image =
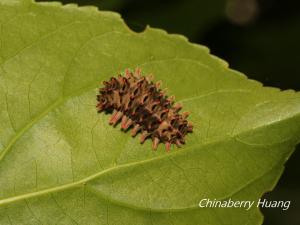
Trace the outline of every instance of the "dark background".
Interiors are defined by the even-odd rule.
[[[150,26],[164,29],[171,33],[178,33],[187,36],[190,41],[208,46],[213,54],[225,59],[229,63],[230,67],[245,73],[249,78],[258,80],[267,86],[274,86],[283,89],[294,89],[300,92],[300,1],[296,0],[69,0],[61,0],[65,3],[75,2],[81,5],[95,5],[104,10],[119,11],[129,27],[138,32],[143,30],[148,23]],[[285,211],[277,208],[273,209],[262,209],[265,216],[264,225],[300,225],[300,170],[297,162],[300,158],[300,153],[298,148],[287,163],[284,173],[275,189],[264,196],[270,200],[291,200],[291,207]]]

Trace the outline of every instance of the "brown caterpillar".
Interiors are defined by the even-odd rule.
[[[143,76],[140,69],[136,69],[134,73],[127,69],[125,70],[125,76],[111,77],[109,81],[103,81],[104,87],[100,88],[97,97],[98,102],[97,107],[98,112],[112,112],[112,115],[108,123],[115,126],[121,119],[121,129],[125,131],[130,127],[134,127],[131,131],[131,135],[134,136],[139,132],[141,132],[140,142],[143,144],[146,138],[151,138],[153,142],[152,148],[156,150],[159,143],[161,142],[165,144],[167,152],[168,150],[169,152],[171,144],[175,144],[179,147],[185,143],[184,137],[188,132],[192,132],[193,126],[186,119],[190,113],[186,112],[178,114],[182,107],[179,103],[174,104],[174,96],[166,96],[165,92],[160,89],[160,82],[152,82],[153,76]]]

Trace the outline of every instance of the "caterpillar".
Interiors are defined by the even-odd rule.
[[[97,104],[96,108],[99,113],[103,112],[112,113],[108,124],[115,126],[121,121],[121,130],[126,131],[131,127],[131,136],[136,136],[140,131],[140,144],[144,143],[147,138],[152,138],[152,147],[155,151],[160,143],[164,143],[167,151],[169,151],[172,144],[173,144],[180,148],[185,142],[185,135],[193,130],[193,125],[186,120],[190,112],[183,112],[181,115],[179,112],[182,108],[182,104],[174,102],[174,96],[166,96],[166,90],[160,90],[161,83],[160,81],[153,83],[153,75],[143,76],[141,71],[138,67],[133,73],[128,69],[125,70],[124,76],[120,74],[116,77],[112,77],[107,81],[103,82],[104,87],[99,88],[99,94],[97,94]]]

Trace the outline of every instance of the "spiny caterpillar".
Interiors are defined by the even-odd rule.
[[[99,113],[103,111],[113,113],[108,123],[114,126],[121,120],[121,129],[125,131],[130,127],[132,127],[131,134],[133,137],[139,132],[141,132],[140,142],[143,144],[146,138],[151,138],[153,142],[152,147],[155,151],[156,150],[160,142],[164,143],[168,152],[172,143],[175,144],[179,147],[185,143],[184,137],[188,132],[192,132],[193,126],[186,119],[190,113],[186,112],[178,114],[182,107],[180,103],[174,103],[174,96],[167,97],[164,91],[160,89],[161,82],[152,83],[153,75],[145,76],[141,75],[141,70],[137,69],[133,72],[126,68],[125,76],[111,77],[109,81],[104,81],[103,83],[104,87],[100,88],[97,97],[97,109]]]

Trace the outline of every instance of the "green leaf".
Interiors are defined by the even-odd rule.
[[[248,211],[242,208],[198,208],[198,202],[204,198],[217,199],[256,200],[273,188],[283,170],[283,165],[292,152],[300,137],[300,94],[266,87],[229,68],[225,62],[209,54],[208,48],[190,43],[181,35],[170,35],[161,30],[149,28],[140,34],[130,31],[116,13],[99,11],[92,7],[63,6],[57,3],[34,3],[28,0],[0,0],[0,220],[0,224],[35,224],[130,225],[154,224],[159,225],[262,224],[262,216],[258,208],[253,207]],[[164,85],[191,114],[190,120],[195,124],[194,133],[187,135],[187,144],[181,149],[174,148],[167,154],[161,145],[157,152],[152,151],[150,140],[141,146],[136,139],[107,124],[109,115],[97,114],[95,107],[97,89],[102,81],[128,68],[140,67],[144,73],[153,73],[156,80],[162,80]]]

